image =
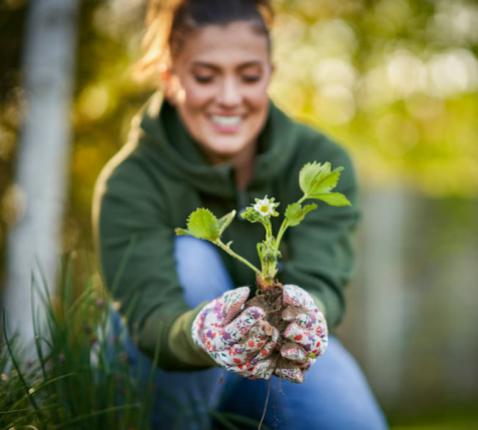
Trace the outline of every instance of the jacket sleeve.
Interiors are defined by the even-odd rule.
[[[208,356],[194,345],[190,332],[190,326],[200,307],[190,310],[184,301],[176,270],[174,258],[174,232],[162,216],[160,193],[139,165],[129,160],[123,161],[118,164],[110,163],[103,171],[96,185],[93,206],[93,227],[96,250],[104,282],[108,290],[120,306],[120,312],[126,319],[131,336],[141,350],[154,359],[159,367],[170,370],[195,369],[207,367],[211,364]]]
[[[357,181],[353,165],[350,158],[343,148],[324,138],[321,143],[303,151],[306,155],[300,158],[296,163],[294,178],[298,178],[300,169],[306,162],[316,160],[320,162],[330,161],[333,168],[340,166],[344,167],[336,192],[343,192],[353,205],[344,207],[334,207],[318,201],[313,202],[318,204],[318,209],[308,214],[299,226],[290,228],[286,234],[286,259],[280,276],[281,282],[296,284],[307,290],[315,299],[324,312],[329,328],[333,328],[339,324],[343,316],[345,309],[344,289],[350,279],[354,265],[354,256],[352,242],[352,233],[356,227],[359,218]]]

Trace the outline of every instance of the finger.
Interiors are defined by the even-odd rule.
[[[251,366],[247,369],[248,373],[247,377],[251,379],[264,379],[269,380],[272,375],[274,371],[276,359],[272,358],[265,359],[267,360],[262,360]]]
[[[324,354],[327,349],[328,345],[328,339],[326,335],[324,338],[316,337],[315,343],[313,347],[311,348],[309,353],[308,356],[313,359],[314,359]]]
[[[315,326],[314,330],[316,335],[322,339],[322,340],[326,341],[328,337],[328,328],[325,319],[319,320],[319,323]]]
[[[303,373],[308,370],[311,366],[311,365],[315,363],[316,359],[309,358],[305,363],[299,364],[298,363],[298,367],[302,370]]]
[[[256,352],[256,354],[250,354],[249,359],[253,364],[270,356],[274,350],[280,335],[279,330],[273,326],[268,322],[264,320],[259,320],[255,326],[249,331],[248,336],[252,333],[257,334],[261,342],[259,343],[253,339],[255,345],[249,340],[247,340],[248,348],[246,349],[255,348],[249,352]]]
[[[223,313],[223,325],[228,324],[241,310],[244,304],[247,300],[249,296],[250,292],[250,287],[244,286],[229,291],[223,294],[222,298],[223,304],[222,315]]]
[[[319,322],[321,322],[319,318],[322,314],[318,311],[307,311],[309,312],[297,314],[298,315],[295,321],[299,325],[303,328],[308,330],[312,330],[315,331],[317,326],[319,325]]]
[[[312,331],[307,330],[300,326],[295,322],[291,322],[283,332],[284,337],[304,347],[304,348],[308,353],[317,346],[318,348],[321,344],[321,339]]]
[[[221,338],[225,345],[230,346],[240,341],[257,322],[265,317],[265,313],[263,309],[258,307],[253,306],[245,310],[222,330],[219,338]]]
[[[248,296],[250,291],[248,287],[242,287],[224,293],[222,297],[207,304],[203,311],[201,311],[202,320],[198,321],[200,329],[204,337],[208,339],[209,343],[208,350],[213,349],[223,349],[227,346],[226,343],[222,343],[223,340],[221,336],[223,327],[229,323],[232,315],[237,313],[243,305]]]
[[[280,335],[279,331],[277,328],[270,326],[272,327],[272,331],[271,340],[265,344],[265,346],[257,353],[255,357],[251,359],[251,362],[254,363],[258,362],[259,360],[263,360],[271,355],[275,349]]]
[[[287,342],[281,347],[280,352],[281,356],[286,359],[291,361],[296,362],[301,364],[307,361],[307,352],[300,346],[295,343]]]
[[[270,338],[274,338],[277,342],[279,335],[279,331],[269,323],[267,321],[260,319],[249,331],[247,334],[247,339],[244,339],[241,343],[244,345],[245,349],[251,352],[261,349]],[[258,343],[260,345],[258,348]]]
[[[295,383],[303,383],[304,379],[304,377],[303,373],[301,369],[297,367],[294,367],[290,368],[277,368],[274,372],[275,375],[282,379]]]
[[[266,343],[262,349],[257,353],[255,357],[251,359],[251,363],[255,363],[264,359],[270,356],[275,349],[277,345],[277,341],[271,341]]]
[[[317,307],[312,297],[306,291],[299,287],[295,285],[291,284],[286,284],[283,288],[283,300],[284,304],[290,305],[298,307],[303,307],[309,310],[314,309]]]
[[[300,316],[307,313],[307,309],[306,311],[305,308],[288,305],[282,312],[281,316],[283,320],[288,321],[293,321],[295,320]]]
[[[276,359],[271,357],[255,364],[247,363],[229,366],[227,365],[225,366],[228,370],[241,375],[248,378],[255,379],[269,379],[273,372],[275,367]]]
[[[263,348],[267,341],[269,337],[262,332],[257,326],[257,323],[249,332],[244,340],[239,343],[232,345],[229,351],[229,363],[234,365],[243,364],[249,361],[252,355]]]

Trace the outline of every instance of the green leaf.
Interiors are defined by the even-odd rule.
[[[299,183],[300,187],[304,194],[309,194],[314,184],[320,176],[326,174],[330,173],[331,168],[330,163],[326,162],[323,165],[319,163],[314,161],[315,162],[308,163],[303,166],[299,174]]]
[[[296,202],[287,206],[285,213],[285,217],[287,220],[289,226],[295,226],[299,225],[307,214],[317,208],[317,204],[309,204],[302,207],[298,202]]]
[[[234,220],[236,213],[235,209],[222,217],[218,220],[219,226],[219,236],[223,236],[222,235],[225,230],[231,223]]]
[[[301,170],[299,176],[299,184],[301,189],[306,196],[317,194],[327,193],[334,189],[337,185],[343,168],[339,167],[331,171],[331,165],[328,161],[322,164],[317,162],[306,163]]]
[[[324,193],[322,194],[316,194],[308,196],[310,198],[321,200],[332,206],[350,206],[351,202],[346,198],[346,196],[341,193]]]
[[[219,221],[210,210],[204,208],[200,208],[192,212],[188,219],[187,224],[189,234],[197,238],[204,239],[211,241],[219,240],[220,234],[220,226]]]

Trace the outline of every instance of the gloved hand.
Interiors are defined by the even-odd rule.
[[[317,358],[325,352],[328,342],[328,331],[325,317],[315,303],[312,297],[303,289],[295,285],[287,284],[283,286],[283,298],[284,304],[288,305],[282,314],[282,318],[290,323],[282,333],[283,337],[290,340],[281,346],[280,353],[283,358],[278,361],[274,374],[284,379],[294,382],[301,383],[304,379],[304,372],[315,362]]]
[[[264,320],[265,313],[261,308],[252,306],[242,311],[243,307],[250,293],[249,287],[242,287],[228,291],[218,298],[211,301],[199,312],[192,324],[192,336],[195,343],[206,352],[217,364],[251,379],[269,379],[274,370],[276,360],[271,355],[276,345],[279,335],[279,331]]]

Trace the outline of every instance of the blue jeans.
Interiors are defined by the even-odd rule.
[[[327,352],[306,372],[304,384],[295,384],[272,377],[270,399],[265,421],[267,428],[285,430],[325,429],[342,430],[379,430],[388,428],[385,419],[358,365],[336,337],[330,336]],[[219,413],[240,415],[258,422],[262,414],[269,381],[245,379],[219,367],[200,371],[175,372],[155,370],[156,395],[152,419],[152,429],[204,430],[222,428],[218,422],[212,423],[211,415]],[[193,307],[205,300],[212,300],[234,286],[223,265],[217,249],[207,242],[184,236],[176,239],[175,254],[179,278],[184,290],[186,302]],[[145,376],[151,367],[151,361],[137,349],[128,336],[126,340],[127,351],[133,367],[144,370]],[[255,428],[235,421],[238,429]],[[116,318],[116,331],[119,326]]]

